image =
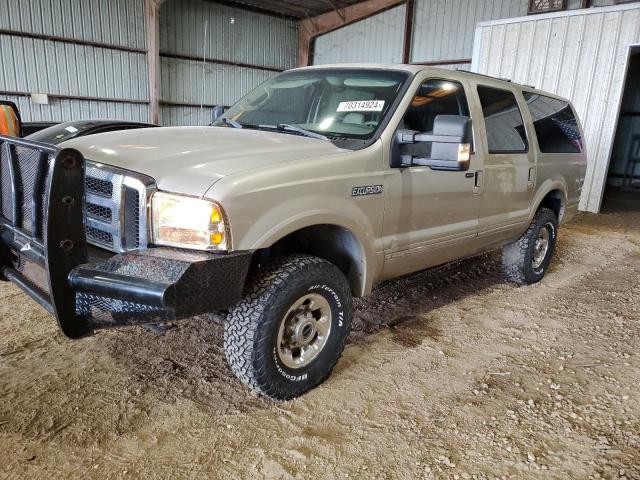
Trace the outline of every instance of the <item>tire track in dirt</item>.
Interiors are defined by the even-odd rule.
[[[7,478],[262,478],[424,478],[444,477],[581,478],[592,476],[639,478],[640,402],[628,389],[640,383],[638,309],[640,290],[626,287],[640,275],[640,216],[604,215],[584,218],[560,231],[558,254],[547,277],[538,286],[516,287],[503,281],[495,253],[382,284],[369,298],[357,301],[352,338],[333,376],[324,385],[295,401],[279,404],[256,398],[242,388],[225,365],[220,325],[198,318],[182,322],[161,337],[141,328],[107,331],[75,343],[59,337],[50,318],[11,285],[0,284],[0,402],[0,466]]]

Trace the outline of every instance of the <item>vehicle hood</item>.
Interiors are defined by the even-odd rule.
[[[217,181],[225,176],[247,170],[253,171],[271,164],[336,154],[345,151],[329,141],[282,133],[222,127],[168,127],[128,130],[80,137],[61,143],[60,147],[77,149],[88,160],[137,172],[153,177],[161,190],[201,196]]]

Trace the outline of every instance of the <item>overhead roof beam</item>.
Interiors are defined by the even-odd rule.
[[[365,19],[371,16],[398,5],[405,3],[405,0],[367,0],[362,2],[345,7],[340,10],[342,14],[337,11],[338,9],[313,17],[305,19],[300,21],[299,36],[298,61],[298,66],[308,66],[310,58],[310,49],[312,41],[318,36],[354,22]]]
[[[339,9],[337,4],[336,4],[334,0],[327,0],[327,3],[331,5],[334,10],[341,18],[343,22],[347,20],[346,19],[343,12]]]
[[[402,57],[405,64],[411,63],[411,50],[413,38],[414,10],[414,0],[406,0],[405,11],[405,20],[403,36],[403,52]]]

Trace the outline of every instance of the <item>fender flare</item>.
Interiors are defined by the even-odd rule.
[[[528,223],[526,224],[530,224],[544,199],[550,192],[557,191],[561,192],[561,208],[560,217],[557,221],[561,222],[563,217],[564,211],[567,204],[567,197],[568,187],[564,178],[552,178],[544,181],[537,189],[531,203],[532,207],[529,214]]]
[[[375,236],[372,228],[367,228],[353,221],[348,217],[340,215],[328,210],[318,210],[311,212],[306,212],[286,219],[275,225],[262,235],[252,241],[248,249],[255,250],[270,247],[289,235],[309,227],[328,225],[342,229],[350,234],[359,247],[359,253],[351,256],[357,260],[356,264],[360,278],[354,293],[358,296],[362,296],[371,291],[375,278],[380,273],[371,266],[380,265],[383,255],[376,252],[373,245]]]

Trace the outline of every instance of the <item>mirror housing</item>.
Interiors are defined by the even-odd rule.
[[[0,100],[0,116],[2,116],[2,122],[0,122],[0,135],[4,135],[18,137],[22,137],[22,133],[23,133],[21,117],[17,105],[13,102],[4,100]]]
[[[436,115],[432,133],[421,133],[409,130],[399,130],[396,134],[395,142],[399,147],[399,165],[391,165],[398,168],[414,166],[427,166],[434,170],[464,171],[468,169],[471,149],[472,131],[470,118],[466,116],[450,115]],[[431,151],[428,156],[415,153],[416,149],[405,147],[409,145],[422,144],[431,143]]]
[[[225,107],[221,105],[218,105],[213,108],[212,113],[212,124],[217,120],[224,114],[225,108]]]

